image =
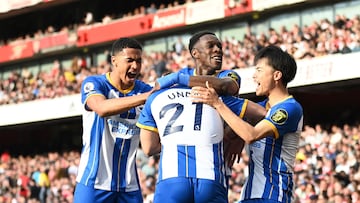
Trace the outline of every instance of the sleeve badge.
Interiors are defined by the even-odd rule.
[[[237,83],[240,87],[241,81],[239,77],[238,74],[237,74],[233,72],[229,72],[227,75],[227,77],[229,77],[237,82]]]
[[[288,118],[288,114],[286,110],[284,109],[278,109],[271,115],[270,119],[275,123],[279,125],[280,125],[284,124],[287,120]]]
[[[84,92],[86,93],[90,93],[88,92],[94,91],[94,84],[91,82],[87,82],[84,86]]]

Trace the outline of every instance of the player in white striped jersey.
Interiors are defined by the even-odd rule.
[[[193,102],[203,102],[211,105],[215,108],[234,131],[249,144],[249,175],[241,193],[241,203],[256,202],[260,203],[273,202],[290,203],[293,199],[293,191],[294,187],[293,176],[293,170],[300,134],[303,124],[303,113],[302,106],[288,93],[287,84],[295,78],[297,66],[295,61],[291,55],[285,52],[278,47],[270,45],[264,48],[257,53],[254,60],[256,68],[253,78],[257,84],[256,95],[261,96],[267,96],[266,100],[260,103],[267,109],[267,113],[264,119],[262,120],[253,127],[240,119],[219,99],[217,94],[213,88],[194,87],[192,91]]]
[[[130,38],[121,38],[113,43],[111,60],[112,62],[112,71],[103,75],[90,76],[86,78],[82,84],[81,93],[81,99],[84,106],[83,113],[83,145],[77,178],[76,179],[77,183],[74,196],[74,203],[87,203],[98,202],[117,203],[121,202],[134,203],[139,203],[143,201],[137,173],[136,160],[136,150],[139,145],[139,128],[135,125],[141,109],[141,106],[152,91],[152,87],[136,79],[140,72],[141,64],[142,47],[138,42]]]
[[[143,149],[146,154],[151,155],[155,154],[161,151],[158,179],[155,191],[154,203],[165,202],[219,202],[227,202],[227,185],[223,147],[223,122],[216,110],[209,106],[198,103],[192,103],[189,97],[191,89],[181,86],[168,89],[163,89],[153,93],[146,102],[137,124],[141,129],[140,137]],[[235,101],[231,106],[239,116],[241,114],[240,110],[245,109],[244,100],[229,99]]]
[[[184,86],[178,86],[153,93],[146,102],[137,124],[141,129],[141,141],[144,152],[150,156],[161,151],[158,183],[156,185],[154,202],[190,202],[227,202],[227,178],[223,147],[224,123],[214,109],[206,105],[191,103],[189,96],[190,90]],[[231,77],[239,81],[240,77],[232,71],[216,71],[221,69],[222,55],[221,43],[214,33],[207,32],[201,32],[194,35],[190,40],[189,49],[195,61],[196,69],[186,68],[179,71],[179,77],[202,75],[211,75],[212,79],[216,78]],[[252,109],[255,104],[244,99],[240,100],[231,96],[223,96],[222,98],[237,115],[241,118],[249,114],[247,108]],[[176,83],[179,78],[174,74],[157,80],[162,87]],[[262,118],[265,111],[256,111]],[[184,85],[193,85],[194,80],[189,83]],[[216,88],[221,92],[221,88]]]

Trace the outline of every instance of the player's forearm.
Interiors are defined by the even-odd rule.
[[[159,143],[156,145],[151,147],[149,151],[148,149],[148,153],[145,153],[149,156],[152,156],[157,154],[161,152],[161,144]]]
[[[248,104],[247,104],[245,113],[244,117],[246,118],[247,122],[248,122],[253,125],[255,125],[265,117],[266,113],[266,109],[260,105],[256,103],[249,100],[248,99]]]
[[[235,114],[220,100],[215,105],[214,103],[214,108],[218,111],[221,116],[225,121],[237,135],[241,137],[246,143],[250,143],[254,141],[256,139],[254,127],[252,126],[248,123],[243,120]]]
[[[237,83],[233,79],[229,78],[219,78],[212,76],[205,75],[197,76],[191,76],[187,74],[183,73],[175,72],[177,73],[172,73],[170,74],[157,79],[156,84],[155,86],[161,88],[166,88],[170,87],[175,84],[179,84],[191,87],[199,86],[204,87],[206,87],[206,83],[208,82],[210,86],[214,88],[217,92],[218,94],[223,95],[237,95],[239,91],[239,87]]]
[[[124,97],[117,98],[104,100],[101,104],[97,105],[100,106],[99,110],[96,112],[100,115],[98,116],[104,117],[119,114],[127,111],[137,106],[144,104],[146,100],[149,95],[148,93],[144,93],[139,95]]]

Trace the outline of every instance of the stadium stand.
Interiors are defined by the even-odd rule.
[[[230,27],[239,26],[238,21],[244,22],[241,29],[216,30],[223,40],[224,55],[223,69],[237,69],[242,77],[246,75],[246,70],[251,67],[254,54],[258,49],[268,44],[276,44],[289,52],[306,67],[308,61],[313,70],[304,74],[327,78],[332,75],[317,72],[324,64],[329,73],[335,62],[321,63],[321,60],[338,57],[345,65],[354,64],[349,68],[344,67],[345,72],[354,69],[353,78],[307,85],[311,81],[301,80],[302,84],[290,89],[303,105],[305,112],[305,124],[295,167],[295,202],[360,202],[360,117],[359,80],[358,65],[355,60],[360,50],[360,17],[357,13],[360,6],[360,1],[336,1],[332,2],[322,1],[312,4],[308,1],[296,1],[290,6],[279,0],[279,4],[267,5],[257,0],[225,0],[227,18],[210,21],[205,20],[190,26],[166,27],[151,34],[140,34],[135,36],[145,44],[146,53],[143,61],[142,80],[151,83],[165,72],[172,72],[186,66],[193,66],[191,58],[186,49],[188,34],[193,29],[213,29],[219,24],[226,24]],[[60,99],[70,95],[77,96],[82,81],[87,75],[105,73],[110,69],[107,50],[103,49],[113,41],[104,41],[89,45],[82,41],[86,29],[97,29],[101,26],[119,22],[133,22],[140,17],[155,15],[160,11],[172,11],[190,4],[194,7],[203,1],[161,1],[152,7],[149,0],[142,4],[132,4],[122,5],[128,9],[116,10],[121,5],[112,5],[110,1],[95,1],[88,7],[80,8],[87,2],[80,0],[69,0],[62,4],[60,0],[44,1],[36,5],[27,5],[21,8],[16,7],[12,10],[6,10],[0,7],[0,21],[10,28],[0,34],[0,84],[0,111],[3,116],[4,109],[19,109],[26,103]],[[48,119],[43,121],[0,125],[0,202],[71,202],[75,183],[75,176],[80,155],[81,121],[79,115],[64,118]],[[155,186],[158,156],[150,159],[142,154],[139,147],[138,166],[145,202],[151,203]],[[237,202],[247,172],[247,156],[245,151],[239,164],[234,165],[229,190],[229,202]],[[34,41],[41,43],[31,47],[35,54],[30,56],[24,55],[10,60],[4,56],[9,47],[14,47]],[[36,11],[49,16],[49,20],[31,28],[21,25],[16,29],[12,23],[21,21],[25,24],[31,24],[27,19],[37,19]],[[48,12],[71,7],[77,8],[77,10],[66,11],[63,16],[52,15]],[[179,35],[186,47],[179,50],[172,48]],[[168,38],[167,44],[158,49],[155,45],[157,38]],[[287,18],[302,18],[302,24],[288,24]],[[256,100],[251,91],[246,91],[246,79],[244,90],[240,93],[249,98]],[[18,120],[25,116],[14,112],[18,116],[6,114],[6,119],[11,120],[11,115]],[[302,10],[297,17],[289,16],[287,10],[291,12]],[[316,8],[307,16],[306,9],[309,5]],[[36,61],[46,61],[47,67],[43,67]],[[329,10],[339,10],[339,13],[328,14]],[[142,25],[145,29],[150,23],[146,21]],[[284,13],[282,18],[276,18],[278,13]],[[67,40],[61,41],[65,35]],[[254,11],[247,10],[250,6]],[[316,13],[323,13],[320,17]]]

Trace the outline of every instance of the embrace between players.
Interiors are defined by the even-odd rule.
[[[237,73],[231,70],[221,70],[223,53],[221,42],[214,33],[205,31],[192,35],[189,44],[189,51],[195,63],[195,68],[184,68],[177,72],[159,78],[154,88],[136,79],[140,71],[142,48],[134,39],[122,38],[113,43],[112,54],[113,71],[105,75],[88,77],[83,83],[81,93],[84,107],[83,122],[83,147],[73,202],[143,202],[136,167],[136,150],[140,140],[143,151],[150,156],[160,153],[160,160],[154,199],[154,203],[203,202],[228,203],[228,181],[230,177],[232,164],[239,161],[245,142],[248,147],[249,159],[249,175],[242,191],[240,202],[291,202],[294,188],[293,177],[293,167],[303,120],[302,106],[288,93],[287,85],[296,75],[296,63],[290,55],[279,48],[271,45],[260,50],[255,57],[255,67],[254,79],[257,84],[256,95],[267,97],[265,101],[256,103],[238,96],[241,80]],[[143,109],[138,108],[144,103]]]

